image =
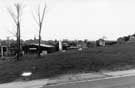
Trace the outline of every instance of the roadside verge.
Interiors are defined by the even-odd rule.
[[[82,82],[89,81],[93,81],[107,79],[117,78],[122,77],[131,76],[135,76],[135,69],[130,69],[132,70],[116,71],[105,71],[93,73],[86,73],[70,74],[64,75],[57,77],[49,79],[34,80],[30,81],[24,81],[22,80],[15,82],[0,84],[0,88],[42,88],[44,86],[52,86],[66,84],[71,83]]]

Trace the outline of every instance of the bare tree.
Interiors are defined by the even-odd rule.
[[[46,8],[46,3],[43,8],[42,12],[40,11],[40,7],[39,5],[38,10],[36,14],[36,18],[33,14],[33,17],[39,28],[38,35],[39,40],[38,41],[39,45],[38,46],[38,56],[40,56],[41,50],[40,51],[41,39],[41,32],[43,23],[46,10],[47,6]]]
[[[20,24],[22,12],[22,8],[23,6],[21,4],[17,3],[18,4],[14,4],[15,10],[15,12],[12,10],[8,8],[8,11],[14,22],[16,26],[17,30],[16,36],[17,40],[17,60],[21,59],[20,58],[20,48],[21,50],[20,45]]]

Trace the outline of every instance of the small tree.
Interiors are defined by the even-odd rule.
[[[39,40],[38,41],[39,45],[38,46],[38,56],[40,56],[40,52],[41,38],[41,32],[43,23],[46,10],[47,6],[46,8],[46,4],[45,4],[41,13],[40,9],[40,5],[38,8],[38,13],[37,11],[36,15],[37,13],[36,18],[33,14],[34,19],[36,22],[39,28],[38,35]]]
[[[17,60],[19,60],[20,54],[20,24],[21,18],[20,20],[22,13],[22,5],[18,3],[16,4],[14,4],[15,10],[15,12],[12,12],[14,11],[8,8],[8,11],[14,22],[16,24],[17,30],[16,36],[17,40]]]

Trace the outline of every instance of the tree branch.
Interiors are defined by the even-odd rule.
[[[17,23],[16,16],[11,10],[12,9],[7,8],[8,11],[10,15],[15,23],[16,24]]]
[[[43,10],[41,22],[43,23],[43,20],[45,15],[46,7],[46,3]]]
[[[38,23],[39,21],[39,27],[40,25],[41,19],[40,21],[41,17],[40,19],[40,5],[38,8],[38,21],[39,19]]]
[[[34,15],[33,11],[32,14],[32,15],[36,23],[39,25],[39,22],[38,21]]]

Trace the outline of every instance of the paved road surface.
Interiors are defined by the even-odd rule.
[[[90,81],[80,82],[74,83],[64,84],[58,85],[48,86],[44,86],[40,88],[135,88],[135,76],[131,76],[129,77],[122,77],[118,78],[106,79],[94,81]]]

